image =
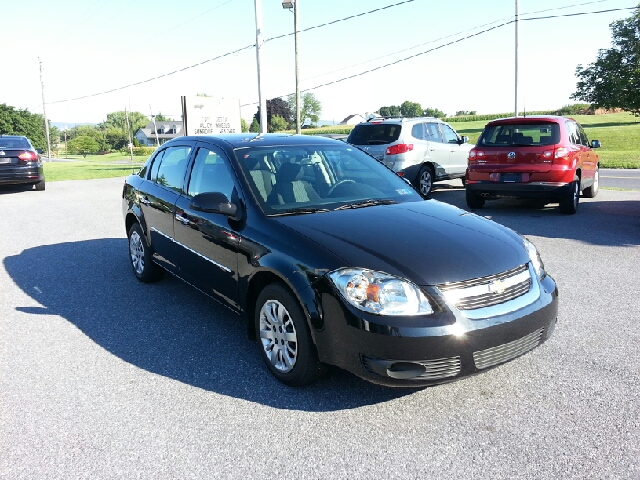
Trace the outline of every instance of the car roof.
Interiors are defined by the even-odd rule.
[[[435,117],[407,117],[397,116],[385,117],[382,116],[378,117],[374,117],[366,121],[360,123],[357,125],[364,125],[371,124],[373,125],[383,123],[389,123],[420,122],[427,121],[444,123],[443,121]]]
[[[534,115],[530,116],[506,117],[492,120],[487,123],[487,126],[492,126],[498,124],[508,124],[525,123],[529,122],[533,123],[546,122],[560,123],[565,120],[569,120],[576,121],[569,117],[553,115]]]
[[[0,134],[0,137],[7,138],[18,138],[27,139],[27,140],[29,139],[25,136],[16,135],[12,135]]]
[[[239,134],[224,134],[201,136],[187,136],[177,137],[166,143],[162,146],[186,140],[207,142],[214,143],[228,143],[232,148],[257,147],[271,147],[287,145],[296,145],[300,146],[309,145],[335,145],[336,143],[345,144],[335,139],[313,135],[302,135],[278,133],[265,134],[247,133]]]

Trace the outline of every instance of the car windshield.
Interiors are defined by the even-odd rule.
[[[15,137],[13,138],[6,138],[0,137],[0,149],[31,149],[31,146],[28,141],[24,138]]]
[[[398,140],[402,128],[400,124],[381,123],[379,124],[360,124],[355,126],[347,139],[348,143],[355,145],[376,145],[389,144]]]
[[[486,127],[478,141],[478,145],[487,146],[524,146],[529,145],[534,146],[553,145],[559,142],[560,138],[560,132],[558,124],[554,123],[519,123],[517,124],[499,124]]]
[[[291,145],[268,147],[243,147],[235,150],[236,157],[257,201],[267,215],[282,215],[315,213],[348,208],[361,208],[376,205],[422,200],[412,186],[374,159],[355,147],[337,141],[329,145]]]

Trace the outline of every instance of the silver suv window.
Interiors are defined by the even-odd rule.
[[[355,145],[376,145],[389,144],[397,141],[400,135],[402,128],[401,124],[380,123],[382,124],[359,124],[354,127],[348,139],[348,142]]]

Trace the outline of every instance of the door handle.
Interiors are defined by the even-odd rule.
[[[189,219],[184,217],[180,214],[176,213],[175,215],[175,219],[184,225],[188,225],[192,222]]]
[[[151,203],[148,199],[147,197],[144,197],[140,198],[140,203],[147,205],[149,205]]]

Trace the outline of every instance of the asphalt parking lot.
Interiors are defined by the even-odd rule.
[[[548,271],[560,285],[559,322],[551,340],[519,359],[473,377],[426,389],[400,390],[377,387],[339,370],[305,390],[285,388],[269,375],[238,317],[170,275],[154,286],[138,283],[130,270],[120,202],[123,179],[48,182],[46,192],[0,190],[0,479],[139,478],[150,479],[225,478],[315,478],[639,479],[640,471],[640,191],[601,190],[596,199],[582,199],[576,216],[562,215],[555,204],[540,209],[511,199],[492,202],[477,212],[514,229],[536,243]],[[465,208],[463,188],[437,188],[432,197]]]

